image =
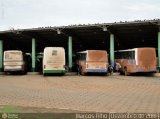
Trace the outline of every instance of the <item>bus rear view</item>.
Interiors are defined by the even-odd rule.
[[[87,73],[102,73],[107,74],[108,70],[108,61],[107,52],[103,50],[88,50],[86,51],[78,52],[78,69],[79,73],[83,75]]]
[[[50,74],[64,74],[65,72],[65,52],[64,48],[60,47],[47,47],[44,49],[43,64],[43,75]]]
[[[138,52],[137,56],[138,54],[137,58],[138,70],[140,72],[156,72],[157,68],[156,70],[156,63],[157,65],[156,60],[156,53],[155,48],[140,48],[136,49],[138,50]]]
[[[25,73],[25,61],[24,60],[22,51],[18,50],[7,50],[9,51],[4,51],[4,72],[20,72]]]

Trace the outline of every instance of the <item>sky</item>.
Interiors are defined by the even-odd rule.
[[[12,29],[31,28],[43,27],[52,26],[58,26],[78,24],[85,24],[104,23],[108,23],[122,21],[144,20],[147,19],[147,20],[154,19],[159,19],[160,17],[160,0],[0,0],[0,31]]]

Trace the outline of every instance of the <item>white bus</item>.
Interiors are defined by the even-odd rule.
[[[9,73],[14,72],[20,72],[24,74],[25,72],[26,74],[26,65],[24,57],[22,51],[18,50],[7,50],[9,51],[4,51],[4,58],[3,62],[4,68],[4,72],[11,72]]]
[[[65,74],[65,51],[63,47],[47,47],[44,49],[43,62],[43,75],[50,74],[55,74],[59,73],[60,74]]]

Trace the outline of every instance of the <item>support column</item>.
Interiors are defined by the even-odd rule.
[[[4,41],[0,40],[0,72],[4,71],[3,70],[3,42]]]
[[[32,72],[35,72],[36,66],[36,41],[33,37],[32,39]]]
[[[159,30],[159,32],[158,32],[158,70],[160,71],[160,30]],[[160,29],[160,28],[159,28]]]
[[[114,34],[110,34],[110,63],[113,68],[114,66]]]
[[[71,72],[72,66],[72,37],[70,35],[68,38],[68,63],[69,69]]]

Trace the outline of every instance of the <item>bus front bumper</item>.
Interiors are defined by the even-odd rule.
[[[22,66],[4,66],[4,71],[9,71],[13,72],[16,71],[14,72],[18,71],[22,71],[23,70]]]
[[[145,69],[139,68],[133,71],[128,71],[131,73],[135,73],[142,72],[147,73],[152,72],[156,72],[158,70],[155,68],[149,69]]]
[[[109,71],[106,69],[86,69],[86,73],[107,73]]]
[[[43,74],[53,74],[60,73],[64,74],[65,72],[65,70],[43,70]]]

